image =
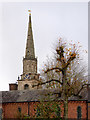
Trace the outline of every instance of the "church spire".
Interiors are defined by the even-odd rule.
[[[35,59],[34,45],[33,38],[32,30],[31,17],[31,13],[30,13],[29,14],[29,18],[28,31],[27,39],[26,48],[25,58],[30,59]],[[29,11],[30,12],[30,9]]]

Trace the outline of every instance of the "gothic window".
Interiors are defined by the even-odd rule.
[[[0,108],[0,120],[2,119],[2,108]]]
[[[29,89],[29,85],[27,84],[24,85],[24,90],[28,90]]]
[[[21,107],[18,107],[18,110],[20,114],[21,112]]]
[[[57,117],[61,117],[61,107],[60,109],[59,105],[57,105],[56,114]]]
[[[81,106],[78,106],[77,109],[77,119],[81,119]]]

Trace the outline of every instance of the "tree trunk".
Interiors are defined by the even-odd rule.
[[[62,95],[64,103],[64,117],[63,115],[64,119],[64,120],[68,120],[68,99],[66,91],[67,93],[67,83],[66,74],[66,70],[64,70],[63,73],[63,86]]]
[[[65,97],[64,102],[64,120],[68,120],[68,99],[69,98]]]

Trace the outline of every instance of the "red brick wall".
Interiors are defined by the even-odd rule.
[[[28,113],[28,103],[6,103],[2,105],[3,109],[3,117],[6,118],[17,118],[19,116],[18,107],[21,107],[21,112],[23,116],[25,113]]]
[[[22,115],[28,114],[28,103],[6,103],[8,104],[3,104],[3,114],[4,118],[17,118],[18,114],[18,107],[21,107],[22,111],[21,109]],[[87,118],[87,106],[86,101],[69,101],[68,106],[68,118],[77,118],[77,107],[80,106],[81,106],[82,110],[82,118]],[[35,113],[34,108],[35,110],[35,105],[39,103],[37,102],[30,102],[29,105],[29,112],[30,116],[34,116]],[[62,112],[61,113],[61,117],[63,117],[63,105],[60,105]]]
[[[9,84],[9,90],[17,90],[18,85],[16,84]]]
[[[88,120],[90,120],[90,103],[88,103]]]
[[[85,118],[87,118],[87,105],[86,101],[77,101],[73,102],[75,101],[70,101],[68,104],[68,118],[77,118],[77,107],[80,106],[81,106],[82,116],[83,120]]]

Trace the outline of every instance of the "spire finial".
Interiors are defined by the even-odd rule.
[[[31,14],[31,10],[28,10],[29,14],[30,16]]]

